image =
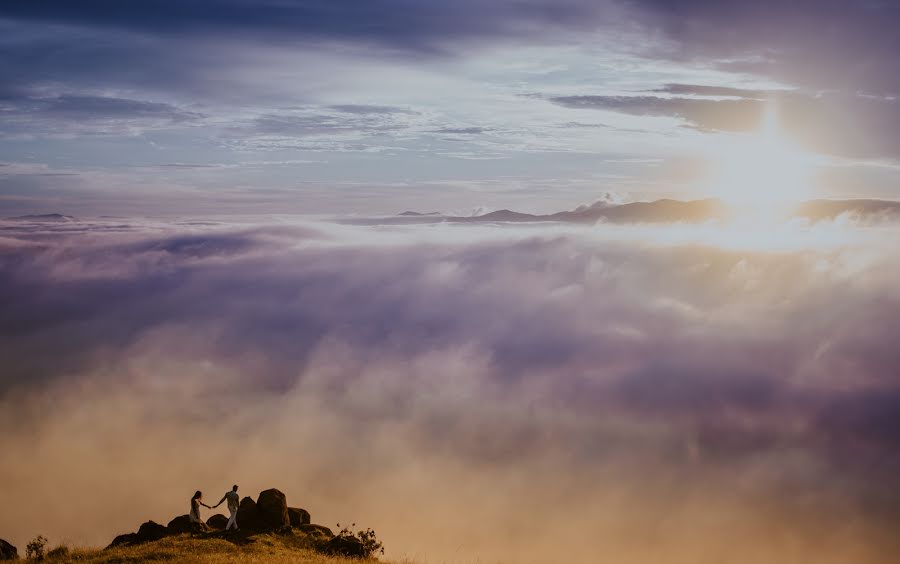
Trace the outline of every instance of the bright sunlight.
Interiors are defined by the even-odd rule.
[[[752,134],[733,136],[725,142],[720,138],[710,150],[710,160],[714,163],[708,193],[745,210],[763,207],[769,210],[808,198],[812,191],[812,175],[815,165],[815,158],[786,138],[780,126],[777,105],[773,100],[767,104],[760,128]]]

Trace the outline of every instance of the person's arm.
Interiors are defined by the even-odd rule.
[[[227,496],[226,494],[213,508],[215,508],[222,504],[225,500],[226,500]]]

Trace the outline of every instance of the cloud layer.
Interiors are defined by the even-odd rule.
[[[892,340],[897,331],[897,250],[885,235],[895,227],[863,229],[825,225],[811,240],[832,244],[779,250],[705,245],[706,228],[626,228],[430,226],[358,227],[303,223],[136,223],[127,220],[46,225],[7,223],[0,241],[1,363],[0,451],[15,454],[0,467],[0,492],[10,509],[0,514],[0,530],[20,544],[39,532],[57,539],[100,543],[148,518],[163,520],[183,511],[184,499],[198,487],[213,495],[237,480],[248,493],[275,484],[326,524],[347,519],[374,526],[395,552],[428,561],[596,561],[599,556],[626,562],[760,561],[887,562],[896,556],[898,420],[900,359]]]

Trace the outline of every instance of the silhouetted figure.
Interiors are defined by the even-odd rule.
[[[223,502],[227,501],[227,505],[230,515],[228,522],[226,526],[226,531],[230,530],[233,526],[234,530],[238,530],[236,519],[239,507],[238,485],[234,485],[231,491],[225,493],[222,499],[213,508],[217,507]]]
[[[203,522],[200,516],[200,511],[199,509],[200,505],[210,509],[211,507],[202,502],[202,492],[198,490],[191,499],[191,507],[189,515],[191,524],[192,536],[199,532],[203,532]]]

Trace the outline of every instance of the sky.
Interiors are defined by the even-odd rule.
[[[151,519],[163,524],[185,512],[196,489],[213,500],[237,483],[243,496],[276,486],[322,525],[353,522],[376,530],[390,558],[418,564],[521,563],[620,564],[896,563],[900,554],[900,214],[899,5],[889,1],[514,0],[19,1],[0,2],[0,527],[0,537],[20,548],[40,533],[53,545],[99,546]],[[722,201],[640,203],[661,198]],[[394,215],[407,210],[445,215]]]
[[[6,215],[55,212],[77,215],[216,213],[395,213],[407,208],[458,213],[507,207],[533,212],[569,209],[611,192],[626,200],[720,196],[705,180],[724,146],[740,152],[740,138],[758,125],[766,103],[777,103],[782,131],[815,161],[809,196],[896,198],[900,150],[896,48],[900,8],[885,0],[718,1],[660,0],[339,1],[233,0],[150,1],[128,6],[106,0],[32,2],[11,0],[0,8],[0,206]]]

